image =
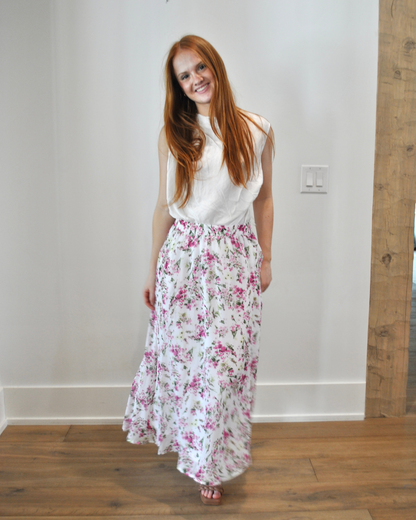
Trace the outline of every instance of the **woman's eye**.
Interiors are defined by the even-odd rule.
[[[203,70],[205,67],[204,63],[203,65],[202,63],[199,67],[199,70]]]
[[[182,81],[186,79],[188,76],[189,75],[185,75],[181,77],[181,79]]]

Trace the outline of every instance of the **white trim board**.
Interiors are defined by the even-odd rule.
[[[0,389],[0,435],[4,430],[7,426],[6,416],[5,409],[4,394],[4,390],[1,386]]]
[[[131,386],[73,386],[21,387],[4,387],[5,418],[9,424],[121,424]],[[264,384],[257,384],[256,402],[252,422],[296,422],[354,420],[364,420],[365,383],[320,383]]]

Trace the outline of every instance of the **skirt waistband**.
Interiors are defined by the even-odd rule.
[[[214,238],[218,238],[233,237],[236,233],[240,233],[252,240],[256,240],[256,236],[253,232],[251,225],[249,222],[243,224],[226,226],[227,225],[217,225],[198,223],[181,219],[176,219],[173,226],[176,230],[183,233],[197,236],[208,235]]]

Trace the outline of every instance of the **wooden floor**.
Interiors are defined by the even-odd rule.
[[[253,424],[252,454],[254,463],[247,472],[226,484],[223,505],[216,507],[204,506],[199,500],[196,484],[176,470],[176,454],[158,456],[154,445],[135,446],[125,442],[125,434],[118,425],[98,426],[8,426],[0,437],[0,516],[3,520],[16,519],[22,520],[44,518],[66,520],[131,519],[166,520],[173,517],[191,520],[201,519],[208,520],[221,515],[230,520],[254,519],[265,520],[416,520],[416,415],[402,418],[369,419],[355,422],[291,423]]]

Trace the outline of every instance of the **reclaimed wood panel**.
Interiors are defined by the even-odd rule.
[[[409,350],[409,364],[408,371],[407,394],[406,414],[409,416],[416,416],[416,284],[413,284],[412,289],[412,299],[411,310],[410,327]]]
[[[414,0],[379,0],[379,52],[373,211],[371,277],[367,366],[366,405],[365,417],[401,416],[406,413],[406,396],[412,281],[413,235],[416,177],[416,24]]]

